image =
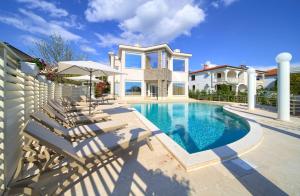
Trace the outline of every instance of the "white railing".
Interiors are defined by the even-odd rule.
[[[228,77],[226,81],[225,78],[216,78],[212,81],[215,83],[228,83],[233,84],[244,83],[244,79],[240,78],[238,78]]]

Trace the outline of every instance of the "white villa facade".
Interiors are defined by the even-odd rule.
[[[121,75],[108,77],[111,88],[111,94],[115,94],[118,98],[123,99],[167,99],[188,98],[188,82],[189,58],[193,55],[184,53],[177,49],[173,51],[167,44],[158,45],[149,47],[142,47],[137,45],[133,46],[123,45],[119,45],[118,54],[109,53],[110,65],[124,73]]]
[[[237,92],[243,92],[247,90],[247,81],[248,83],[247,74],[247,68],[244,66],[236,67],[227,65],[217,66],[204,65],[204,69],[192,72],[189,75],[189,90],[195,90],[211,92],[216,91],[221,84],[225,84],[230,85],[233,91]],[[264,79],[265,71],[256,71],[257,75],[257,79],[256,84],[258,89],[264,87]]]

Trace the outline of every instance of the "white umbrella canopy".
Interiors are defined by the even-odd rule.
[[[67,77],[64,78],[71,80],[78,81],[90,81],[90,76],[88,75],[84,75],[82,76]],[[103,82],[103,81],[96,78],[94,77],[96,76],[92,76],[92,82]]]
[[[123,73],[111,67],[97,62],[89,61],[62,61],[58,63],[58,73],[61,74],[73,74],[86,75],[90,75],[92,72],[92,75],[99,76],[104,76],[115,75],[113,74],[119,75]]]
[[[89,75],[90,79],[89,81],[90,91],[89,93],[90,97],[89,102],[90,100],[89,109],[89,114],[91,114],[91,106],[92,108],[91,99],[91,93],[92,77],[93,75],[98,76],[102,76],[119,75],[123,73],[111,67],[97,62],[89,61],[61,61],[59,62],[58,63],[58,74],[72,74],[85,75]]]

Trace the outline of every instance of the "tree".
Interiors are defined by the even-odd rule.
[[[291,94],[296,95],[300,95],[300,73],[291,73],[290,76],[290,90]],[[272,90],[277,91],[277,86],[278,81],[276,79],[274,87]]]
[[[57,64],[60,61],[78,60],[86,58],[84,57],[86,56],[76,54],[74,50],[71,46],[70,42],[64,40],[61,36],[57,34],[52,34],[54,35],[49,36],[49,38],[45,40],[42,40],[35,42],[35,47],[38,53],[38,57],[39,56],[46,61],[46,63],[52,66]]]
[[[290,86],[291,94],[296,95],[300,95],[300,73],[292,73],[290,76]]]

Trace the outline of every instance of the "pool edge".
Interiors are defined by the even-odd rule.
[[[261,126],[253,120],[248,120],[249,115],[239,112],[231,110],[226,104],[223,108],[226,112],[232,113],[241,117],[249,124],[250,130],[245,136],[238,140],[230,144],[212,149],[190,154],[186,151],[178,144],[169,137],[164,133],[149,120],[134,108],[131,108],[141,121],[153,134],[160,142],[180,163],[187,172],[199,169],[207,166],[216,164],[225,161],[232,159],[250,151],[260,144],[263,138],[263,134]]]

